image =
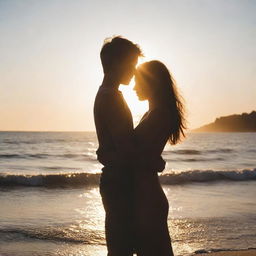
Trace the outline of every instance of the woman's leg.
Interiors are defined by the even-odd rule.
[[[137,182],[136,193],[136,228],[138,253],[136,254],[139,256],[174,256],[171,244],[171,240],[169,234],[167,222],[169,205],[168,206],[168,201],[160,185],[157,177],[144,178],[139,182]]]

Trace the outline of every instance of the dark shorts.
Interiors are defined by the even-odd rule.
[[[131,173],[127,170],[111,170],[104,168],[100,180],[100,192],[102,199],[103,205],[106,213],[105,222],[105,229],[106,239],[108,251],[108,256],[128,256],[133,255],[134,247],[134,239],[133,206],[133,179]]]

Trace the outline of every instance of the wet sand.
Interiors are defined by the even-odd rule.
[[[219,252],[207,253],[197,254],[195,255],[208,256],[256,256],[256,249],[253,249],[249,250],[233,251],[225,251]]]

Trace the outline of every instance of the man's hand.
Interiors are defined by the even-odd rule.
[[[102,165],[107,166],[120,166],[121,164],[121,163],[117,156],[116,152],[103,152],[99,150],[96,151],[97,157],[97,159]]]

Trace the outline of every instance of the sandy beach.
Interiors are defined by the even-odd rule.
[[[232,251],[223,251],[219,252],[205,253],[199,254],[197,255],[202,255],[207,256],[205,255],[212,256],[256,256],[256,249],[250,249],[248,250]]]

